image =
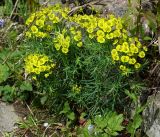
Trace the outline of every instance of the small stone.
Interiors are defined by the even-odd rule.
[[[43,125],[44,127],[48,127],[49,124],[48,123],[44,123]]]
[[[88,130],[89,134],[93,134],[94,130],[94,125],[90,124],[88,127]]]

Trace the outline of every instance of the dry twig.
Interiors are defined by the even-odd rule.
[[[12,11],[10,15],[10,20],[17,6],[19,0],[16,0],[16,2]]]
[[[75,7],[67,14],[70,15],[71,15],[80,9],[88,6],[99,5],[107,5],[103,3],[104,1],[102,0],[95,0],[97,1],[93,1],[80,6]],[[105,0],[105,3],[110,2],[111,2],[111,0],[107,0],[106,2]]]

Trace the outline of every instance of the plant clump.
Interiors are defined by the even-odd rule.
[[[147,47],[142,45],[138,38],[136,37],[129,36],[129,32],[125,28],[124,22],[122,18],[118,17],[118,18],[113,15],[110,15],[105,18],[94,15],[78,15],[76,14],[72,16],[67,16],[70,9],[66,8],[63,9],[61,6],[57,5],[55,6],[51,6],[47,8],[43,8],[39,11],[32,14],[27,20],[25,25],[30,26],[30,30],[26,32],[26,36],[30,38],[36,37],[41,39],[46,38],[53,39],[53,44],[57,51],[61,50],[62,52],[66,54],[69,52],[69,46],[76,42],[78,47],[82,47],[84,45],[86,39],[85,35],[88,35],[89,39],[93,41],[97,40],[96,41],[101,44],[104,44],[104,46],[108,46],[108,43],[112,43],[111,49],[111,54],[113,62],[119,64],[119,69],[125,74],[129,73],[133,70],[137,70],[137,69],[141,68],[141,61],[143,64],[143,59],[147,51]],[[67,27],[60,31],[56,29],[59,26],[63,26],[64,25]],[[73,37],[73,39],[70,38]],[[83,31],[83,36],[82,34]]]

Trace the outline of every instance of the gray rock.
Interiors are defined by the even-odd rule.
[[[3,102],[0,102],[0,130],[1,134],[3,132],[10,132],[14,130],[14,129],[18,127],[14,126],[16,125],[14,124],[20,120],[20,117],[15,113],[15,109],[14,109],[13,105],[9,105]]]
[[[160,92],[156,94],[149,97],[148,100],[148,106],[144,111],[143,113],[144,123],[143,122],[144,131],[148,137],[160,137]]]
[[[109,2],[106,2],[107,6],[106,9],[107,7],[108,12],[113,13],[118,16],[123,16],[126,12],[128,8],[127,4],[128,6],[128,0],[113,0]]]

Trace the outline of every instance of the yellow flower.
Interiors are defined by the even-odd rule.
[[[81,40],[81,36],[76,35],[75,37],[74,35],[74,40],[76,41],[80,41]]]
[[[122,46],[121,45],[117,45],[116,48],[117,51],[122,51]]]
[[[36,20],[36,25],[40,27],[41,29],[44,25],[44,20]]]
[[[115,26],[117,27],[115,28],[119,30],[123,28],[123,27],[121,23],[119,23]]]
[[[74,27],[70,27],[70,31],[75,31],[75,28]]]
[[[133,38],[129,38],[129,42],[133,42]]]
[[[32,77],[33,80],[37,80],[37,77],[35,76]]]
[[[77,31],[75,36],[74,37],[75,42],[76,41],[80,41],[82,38],[82,36],[81,31]]]
[[[105,35],[105,34],[102,30],[98,30],[97,32],[97,36],[100,37],[104,37]]]
[[[78,87],[78,85],[74,85],[72,88],[72,91],[78,93],[81,91],[81,86]]]
[[[131,53],[138,53],[139,50],[138,49],[133,43],[131,46],[130,44],[130,49]]]
[[[113,43],[113,45],[116,45],[118,43],[118,39],[115,39]]]
[[[123,46],[128,47],[129,45],[126,41],[125,43],[124,41]]]
[[[42,38],[46,37],[47,36],[46,33],[40,32],[36,33],[36,36]]]
[[[48,15],[49,19],[49,20],[53,21],[55,19],[55,15],[52,13]]]
[[[122,32],[125,34],[127,34],[127,30],[123,29]]]
[[[139,52],[138,56],[141,58],[144,58],[145,57],[145,53],[146,52],[143,51]]]
[[[47,73],[44,75],[45,77],[46,78],[51,74]]]
[[[111,34],[106,34],[106,38],[109,39],[113,39],[114,35],[113,37],[113,33],[109,33]]]
[[[29,17],[26,22],[26,25],[30,25],[30,22],[31,24],[34,20],[35,16],[33,15]]]
[[[62,52],[66,54],[67,52],[68,54],[68,48],[62,48]]]
[[[148,49],[145,45],[143,48],[144,51],[148,51]]]
[[[116,49],[112,49],[111,54],[113,55],[117,55],[118,53]]]
[[[31,38],[31,36],[32,36],[30,32],[26,32],[25,36],[29,38]]]
[[[47,25],[46,29],[47,31],[51,31],[52,29],[51,25]]]
[[[128,62],[129,60],[129,56],[122,56],[121,59],[122,62]]]
[[[64,35],[67,31],[65,28],[62,30],[62,34]]]
[[[111,19],[116,19],[114,15],[112,14],[110,14],[109,17]]]
[[[129,58],[129,64],[133,64],[132,65],[136,63],[136,59],[135,58],[131,58],[130,60]]]
[[[137,63],[133,66],[137,69],[139,69],[141,66],[141,64],[139,63]]]
[[[105,43],[105,41],[104,37],[100,36],[98,36],[97,39],[98,42],[101,43]]]
[[[126,66],[122,65],[121,64],[119,68],[121,69],[119,70],[125,71],[126,70]]]
[[[78,47],[82,47],[83,43],[82,42],[78,42],[77,45]]]
[[[100,18],[102,19],[99,19],[98,23],[98,27],[102,29],[103,29],[104,25],[104,19]]]
[[[120,37],[121,35],[121,34],[120,30],[116,30],[113,32],[115,38],[116,37]]]
[[[111,32],[112,29],[111,26],[110,26],[106,24],[105,24],[102,29],[103,29],[103,31],[108,33]]]
[[[36,26],[32,26],[31,29],[32,33],[37,33],[38,32],[38,28]]]
[[[127,54],[128,56],[132,56],[135,55],[131,52],[128,52]]]
[[[44,58],[40,58],[37,63],[38,66],[40,66],[46,63],[48,61]]]
[[[60,21],[59,17],[55,17],[55,20],[54,18],[53,23],[58,23]]]
[[[60,50],[61,46],[61,45],[57,43],[56,42],[55,47],[57,51]]]
[[[134,40],[137,42],[139,42],[138,37],[134,37]]]
[[[90,27],[94,29],[97,27],[97,22],[94,22],[94,19],[93,22],[90,22]]]
[[[138,41],[137,40],[137,45],[135,45],[139,48],[143,47],[142,46],[142,44]]]
[[[33,71],[37,74],[40,74],[41,72],[39,68],[35,68],[34,70],[36,71]]]
[[[121,51],[125,53],[128,53],[129,51],[129,46],[127,42],[125,42],[122,44],[122,48]]]
[[[128,35],[122,33],[122,37],[125,41],[128,37]]]
[[[75,35],[77,33],[75,32],[77,31],[73,30],[72,29],[71,34]]]
[[[68,16],[66,15],[69,15],[63,12],[61,13],[63,14],[61,14],[63,18],[67,19]]]
[[[52,64],[50,65],[52,69],[53,68],[57,65],[55,64]]]
[[[88,27],[90,28],[87,28],[87,32],[89,33],[93,33],[94,29],[92,27]]]
[[[53,69],[55,65],[56,64],[49,64],[51,63],[48,58],[48,56],[39,54],[31,54],[29,55],[24,59],[25,63],[25,69],[28,74],[35,74],[40,75],[42,71],[43,72],[47,72],[50,73],[52,67]]]
[[[119,59],[118,53],[117,55],[112,55],[112,59],[116,61],[120,60]]]
[[[70,42],[64,41],[62,45],[63,48],[69,48],[70,44]]]
[[[110,20],[112,19],[109,20],[106,22],[108,26],[112,27],[114,23],[113,21],[115,20]]]
[[[88,28],[89,27],[89,23],[88,22],[84,22],[84,23],[80,25],[84,28]]]
[[[89,38],[92,39],[93,39],[95,35],[92,33],[93,34],[89,34]]]

